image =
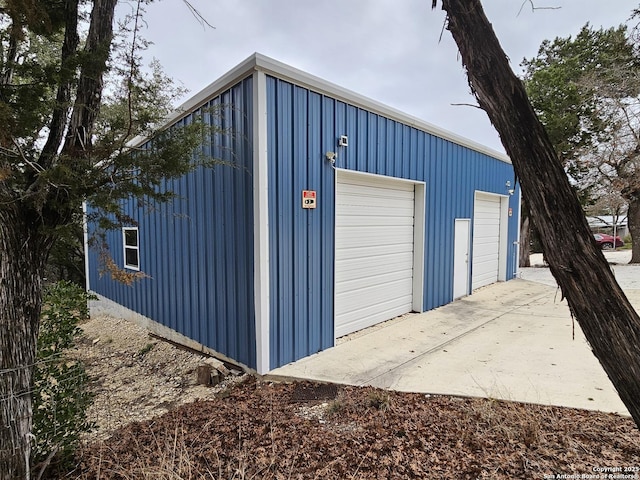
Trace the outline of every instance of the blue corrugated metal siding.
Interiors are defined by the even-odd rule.
[[[270,369],[334,345],[334,266],[335,170],[325,158],[326,151],[337,151],[337,168],[393,176],[426,183],[425,259],[423,302],[425,311],[452,301],[453,269],[453,231],[455,218],[472,218],[475,190],[507,195],[505,181],[514,179],[511,165],[404,124],[267,75],[267,143],[269,203],[269,261]],[[121,304],[249,366],[256,366],[253,277],[253,231],[252,134],[252,78],[248,78],[205,105],[219,111],[204,118],[231,132],[217,134],[211,145],[203,145],[204,154],[235,162],[236,166],[197,171],[167,185],[180,197],[170,204],[157,206],[150,214],[130,202],[126,212],[139,221],[141,266],[149,277],[128,288],[97,274],[95,252],[91,253],[90,283],[95,291]],[[518,190],[508,201],[514,213],[509,219],[507,278],[513,278],[518,212]],[[120,231],[109,233],[108,239],[115,262],[122,266],[122,239]],[[301,209],[301,191],[317,190],[317,209]],[[339,135],[348,135],[349,147],[336,146]]]
[[[267,77],[268,144],[269,218],[270,227],[269,236],[271,266],[270,273],[270,345],[270,367],[276,367],[333,345],[333,301],[329,292],[333,292],[333,271],[324,266],[333,262],[333,197],[324,192],[333,192],[333,173],[324,166],[324,151],[333,149],[334,141],[327,143],[321,132],[331,126],[322,124],[327,117],[327,101],[319,95]],[[319,193],[316,210],[301,209],[302,190],[315,190]]]
[[[322,95],[267,75],[269,216],[270,230],[270,367],[274,368],[333,345],[335,171],[325,157],[326,151],[336,151],[338,155],[336,167],[352,170],[392,176],[426,182],[425,264],[424,309],[428,310],[452,301],[453,269],[453,231],[455,218],[473,218],[474,190],[507,195],[505,181],[513,181],[513,170],[511,165],[404,124]],[[508,203],[515,213],[509,220],[509,246],[517,239],[517,190]],[[316,210],[302,210],[301,193],[304,189],[316,190],[318,197]],[[510,246],[506,278],[512,278],[515,267]],[[337,147],[339,135],[348,135],[349,147]]]
[[[156,205],[151,212],[137,206],[133,200],[124,208],[139,224],[141,270],[149,276],[129,287],[98,274],[96,252],[90,252],[91,265],[90,282],[92,290],[249,366],[256,367],[255,350],[253,250],[252,115],[252,80],[250,76],[202,107],[206,121],[220,127],[221,131],[212,141],[212,145],[203,145],[203,153],[234,163],[234,166],[217,166],[212,169],[200,168],[180,179],[168,183],[165,187],[176,192],[177,198],[168,204]],[[117,265],[123,265],[121,231],[108,233],[110,252]]]

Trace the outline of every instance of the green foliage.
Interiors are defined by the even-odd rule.
[[[76,338],[80,332],[78,323],[88,318],[88,309],[87,302],[91,297],[80,287],[70,282],[58,282],[47,287],[45,294],[45,304],[43,308],[38,343],[37,363],[34,370],[33,425],[34,444],[32,451],[32,461],[34,465],[44,462],[52,454],[56,465],[62,466],[70,460],[78,444],[80,434],[89,431],[92,426],[86,417],[86,410],[93,400],[86,388],[89,380],[83,365],[69,355],[69,350],[74,347]]]
[[[54,283],[60,281],[69,281],[80,286],[85,286],[85,278],[84,235],[81,217],[83,211],[79,207],[74,215],[74,221],[66,226],[58,228],[59,233],[56,241],[52,247],[47,265],[46,278],[47,283]]]
[[[148,353],[154,348],[155,344],[156,343],[148,343],[142,348],[140,350],[137,355],[141,357],[142,357]]]
[[[175,102],[185,91],[164,74],[159,64],[155,61],[147,68],[143,65],[141,53],[148,46],[141,34],[145,1],[138,4],[134,12],[121,20],[116,31],[111,33],[111,21],[89,23],[89,6],[84,3],[28,1],[28,8],[22,0],[5,0],[0,11],[0,168],[0,205],[17,205],[21,211],[32,213],[41,233],[68,245],[77,245],[77,228],[68,228],[72,223],[78,224],[78,211],[82,202],[87,201],[92,207],[92,221],[99,221],[102,228],[116,228],[132,221],[121,213],[124,202],[136,198],[144,205],[166,202],[174,197],[169,180],[180,177],[201,165],[215,164],[214,159],[200,157],[196,149],[216,130],[211,112],[197,112],[187,116],[187,120],[167,128],[165,122]],[[90,50],[87,40],[93,27],[106,41]],[[99,99],[94,107],[78,99]],[[75,267],[64,265],[66,271]]]
[[[103,228],[116,228],[124,222],[133,223],[122,211],[124,203],[133,200],[152,205],[172,199],[171,180],[215,160],[200,157],[196,149],[210,134],[212,122],[205,112],[185,112],[186,120],[165,128],[166,116],[176,95],[171,82],[155,65],[150,73],[143,68],[141,52],[147,46],[140,36],[145,0],[141,0],[114,32],[117,0],[93,1],[0,0],[0,215],[2,231],[16,241],[4,242],[0,260],[15,270],[16,281],[47,276],[44,267],[48,259],[64,257],[64,244],[50,248],[62,238],[69,246],[78,247],[78,213],[84,200],[92,206],[91,220]],[[86,425],[80,415],[88,401],[80,387],[86,376],[81,366],[65,358],[62,351],[73,343],[76,322],[87,313],[80,303],[68,303],[55,288],[49,292],[49,306],[44,314],[35,395],[35,437],[37,441],[33,456],[39,462],[57,448],[62,458]],[[38,309],[41,283],[36,281],[21,289],[0,287],[4,308],[2,315],[12,315],[0,330],[1,337],[17,345],[24,334],[32,339],[38,329]],[[0,471],[28,471],[27,433],[21,423],[14,449],[0,448]],[[0,352],[5,367],[22,368],[33,359],[34,347],[29,341],[23,353]],[[0,444],[6,446],[15,442],[8,429],[0,429]],[[30,397],[22,396],[10,400],[21,407],[29,407]],[[20,255],[29,261],[8,263],[4,260]]]
[[[640,148],[640,37],[639,25],[629,31],[626,27],[594,30],[587,23],[575,37],[560,38],[543,42],[535,58],[523,61],[525,83],[530,100],[545,127],[584,208],[615,215],[623,212],[639,199],[640,183],[640,163],[638,155]],[[631,19],[640,19],[640,10],[635,9]]]
[[[626,27],[593,30],[587,23],[575,37],[557,38],[553,41],[545,40],[540,47],[537,57],[522,62],[525,72],[524,79],[530,100],[548,133],[569,174],[579,183],[587,174],[587,169],[580,161],[581,152],[585,149],[593,148],[610,137],[614,128],[611,119],[604,115],[599,107],[603,101],[612,96],[619,98],[638,94],[624,87],[629,84],[624,81],[637,73],[639,62],[632,43],[628,38]],[[600,86],[605,84],[611,86],[607,92],[603,92]]]
[[[143,207],[153,208],[174,198],[171,180],[181,177],[196,168],[222,163],[201,154],[199,146],[211,141],[214,133],[220,133],[215,118],[218,112],[201,110],[170,126],[165,124],[176,100],[186,92],[166,75],[156,60],[147,67],[143,64],[142,53],[148,44],[141,36],[145,1],[140,2],[131,14],[120,19],[112,38],[109,27],[101,29],[106,42],[90,51],[87,40],[95,23],[89,23],[89,3],[28,1],[28,8],[22,0],[5,0],[0,11],[0,162],[0,209],[10,206],[32,216],[35,233],[47,236],[52,240],[47,277],[52,280],[69,279],[80,284],[84,277],[82,246],[80,205],[85,200],[90,208],[89,222],[99,227],[91,230],[91,246],[100,250],[100,258],[109,257],[103,235],[104,231],[136,223],[123,212],[123,205],[134,198]],[[99,99],[97,105],[87,105],[86,99]]]

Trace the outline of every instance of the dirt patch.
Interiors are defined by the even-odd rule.
[[[144,329],[130,322],[106,316],[99,316],[81,325],[83,334],[78,343],[76,356],[85,363],[88,373],[92,379],[89,390],[96,396],[88,412],[89,420],[95,423],[96,429],[86,436],[86,440],[105,439],[112,435],[115,430],[134,421],[144,421],[165,413],[181,405],[200,399],[212,399],[230,384],[239,380],[234,376],[228,377],[220,384],[214,387],[207,387],[197,384],[196,370],[208,357],[199,353],[181,348],[152,336]]]

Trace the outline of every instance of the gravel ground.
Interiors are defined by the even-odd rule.
[[[144,329],[128,321],[100,315],[81,325],[84,333],[78,342],[76,356],[85,363],[89,375],[92,379],[90,389],[96,397],[88,412],[89,419],[98,427],[86,437],[91,440],[108,438],[116,429],[135,421],[144,421],[165,413],[178,406],[200,399],[211,399],[239,378],[231,376],[215,387],[199,386],[196,381],[196,370],[198,366],[204,364],[207,356],[181,348],[152,336]]]

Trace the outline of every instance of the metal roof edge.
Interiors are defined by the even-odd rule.
[[[511,159],[505,154],[497,151],[479,143],[447,130],[355,92],[337,85],[262,54],[256,53],[252,56],[256,59],[256,68],[293,83],[320,93],[324,93],[346,103],[369,110],[436,136],[495,158],[504,162],[511,164]]]
[[[178,106],[164,121],[161,128],[167,127],[171,125],[195,111],[207,102],[248,75],[255,70],[256,64],[256,55],[255,53],[243,61]],[[130,144],[133,148],[142,145],[149,138],[142,136],[138,136],[131,140]]]
[[[326,94],[343,102],[374,112],[431,134],[510,164],[511,160],[507,155],[474,141],[374,100],[291,66],[267,56],[256,52],[251,55],[235,67],[213,82],[179,106],[164,122],[165,127],[191,113],[215,96],[239,81],[255,70],[260,70],[266,73],[322,94]],[[145,139],[137,139],[132,140],[132,145],[141,145]]]
[[[180,105],[167,119],[165,123],[170,124],[175,122],[184,116],[196,110],[208,101],[241,80],[254,70],[256,66],[256,54],[253,54],[237,65],[233,68]]]

